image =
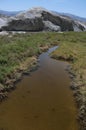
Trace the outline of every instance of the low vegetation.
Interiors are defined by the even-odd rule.
[[[76,33],[72,32],[70,33],[64,33],[60,35],[59,36],[58,40],[59,40],[61,44],[60,45],[58,49],[52,53],[54,58],[65,60],[70,62],[72,67],[75,74],[75,75],[79,76],[77,77],[81,79],[79,80],[83,82],[83,84],[86,84],[86,78],[85,80],[86,76],[86,33]]]
[[[27,57],[30,62],[32,57],[32,62],[37,61],[36,60],[38,55],[43,51],[47,49],[48,49],[48,47],[52,44],[50,43],[54,44],[58,44],[56,37],[57,39],[57,37],[52,35],[50,32],[50,34],[46,33],[27,33],[25,34],[10,34],[6,36],[0,36],[0,87],[1,85],[0,89],[1,91],[4,86],[6,89],[7,85],[9,88],[10,84],[11,81],[12,83],[12,80],[10,81],[11,77],[14,81],[14,74],[15,76],[16,74],[13,73],[15,72],[15,73],[19,72],[21,71],[20,67],[22,63],[23,65],[24,66],[25,63],[26,65]],[[31,62],[29,63],[28,63],[26,68],[28,68],[30,64]],[[8,81],[9,79],[9,83],[8,85]],[[23,68],[22,66],[22,71],[23,69],[24,67]],[[18,74],[17,74],[17,76],[20,75]],[[16,80],[17,77],[15,79]],[[16,71],[17,69],[17,72]],[[12,87],[12,84],[11,85]]]

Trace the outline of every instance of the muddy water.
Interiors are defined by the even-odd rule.
[[[52,48],[54,49],[51,49],[46,53],[41,54],[39,58],[40,58],[40,65],[39,69],[34,72],[32,72],[30,76],[24,76],[23,80],[19,83],[17,85],[17,89],[14,91],[9,95],[9,99],[1,104],[0,105],[0,130],[78,130],[77,126],[76,117],[76,111],[73,99],[71,90],[69,88],[70,80],[66,71],[65,72],[65,68],[67,65],[66,63],[58,61],[55,60],[50,58],[48,54],[56,48]]]

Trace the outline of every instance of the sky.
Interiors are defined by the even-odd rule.
[[[86,0],[0,0],[0,10],[13,11],[27,10],[33,7],[41,7],[51,10],[59,12],[69,13],[74,14],[78,16],[85,17],[86,19]]]

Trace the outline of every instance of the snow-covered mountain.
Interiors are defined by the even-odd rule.
[[[9,16],[11,17],[0,16],[0,30],[3,31],[3,30],[10,31],[44,31],[42,30],[49,31],[86,31],[86,26],[82,21],[74,19],[71,17],[57,13],[53,11],[50,11],[44,8],[38,7],[34,7],[36,8],[32,8],[26,11],[19,12],[15,15]]]

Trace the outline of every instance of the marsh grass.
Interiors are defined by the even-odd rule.
[[[3,83],[4,83],[5,77],[11,73],[22,63],[29,57],[35,56],[41,53],[41,51],[40,47],[48,46],[48,47],[52,45],[58,45],[59,43],[59,48],[55,51],[52,53],[52,57],[59,59],[66,60],[70,62],[74,72],[84,83],[85,85],[86,81],[86,32],[67,32],[63,33],[47,32],[41,32],[39,33],[35,33],[17,34],[13,34],[15,35],[10,34],[6,36],[0,36],[0,82]]]
[[[74,71],[75,74],[76,72],[76,75],[80,77],[81,80],[85,80],[82,82],[86,82],[86,79],[83,78],[86,78],[86,32],[69,32],[71,33],[66,32],[68,33],[59,34],[58,36],[60,43],[60,44],[59,48],[52,53],[52,56],[58,59],[61,59],[66,60],[70,62]]]
[[[40,47],[49,46],[52,44],[50,43],[54,44],[58,44],[57,39],[56,41],[57,37],[57,36],[51,33],[28,33],[24,34],[18,34],[12,35],[12,34],[5,36],[0,36],[0,83],[4,83],[5,81],[5,77],[14,71],[21,63],[25,62],[25,59],[26,61],[28,57],[30,57],[35,56],[41,53],[41,51]]]

